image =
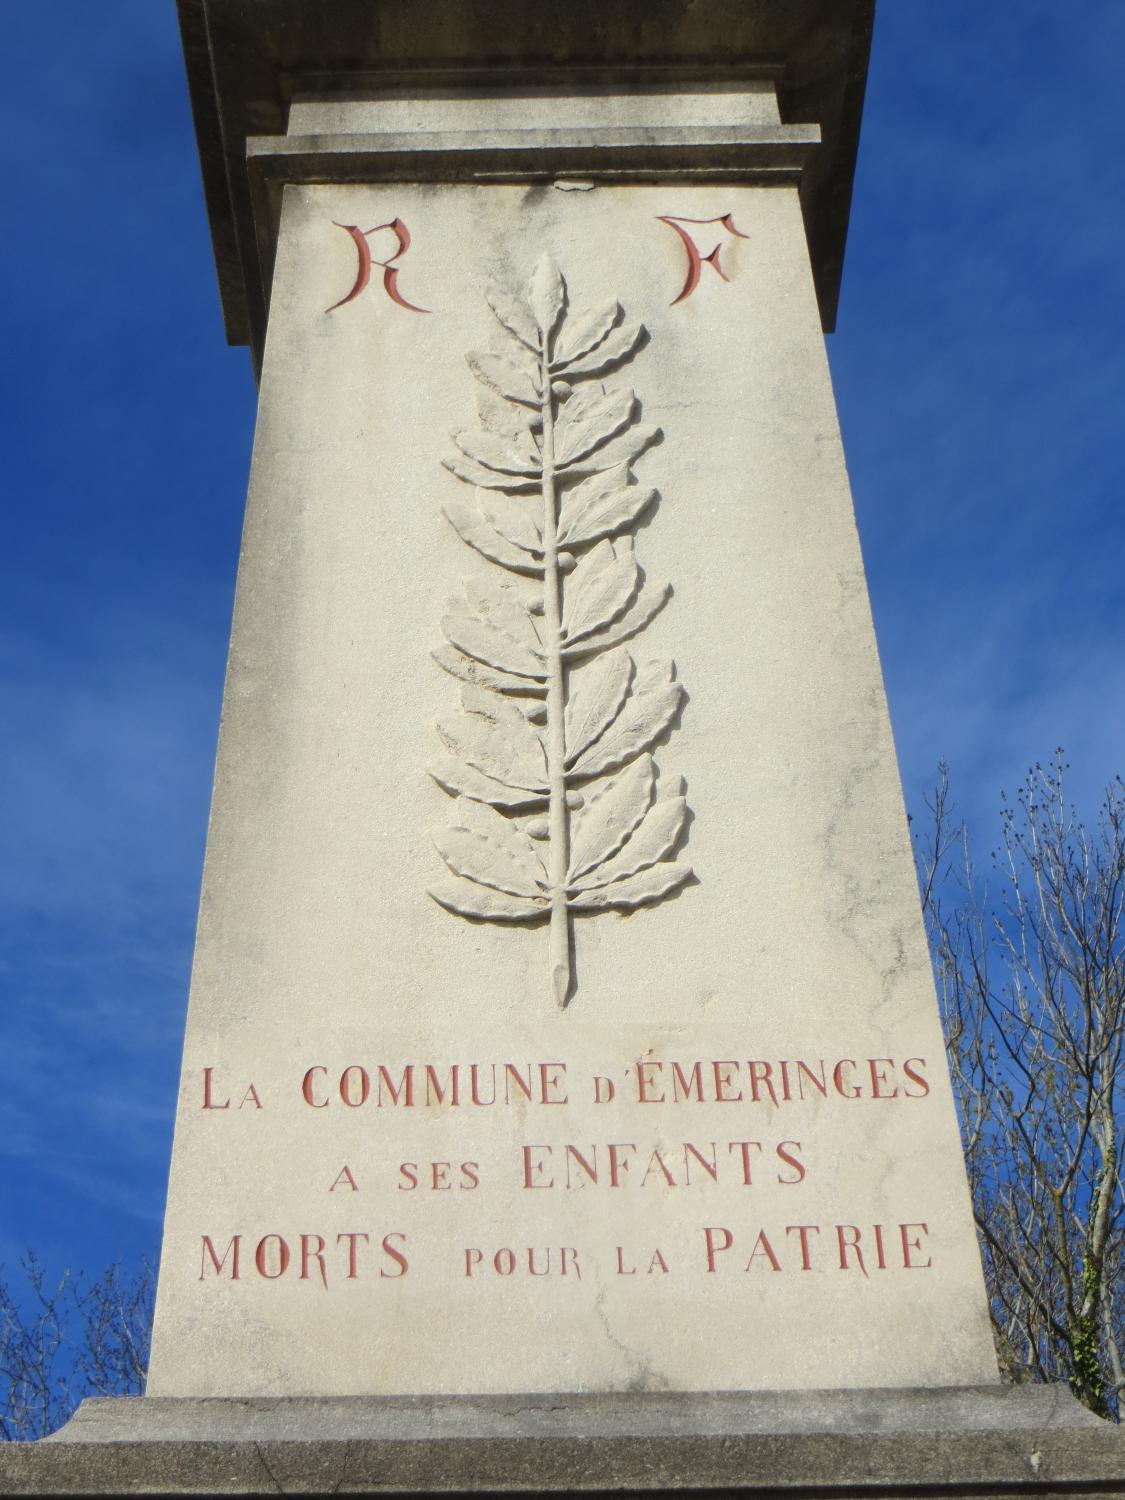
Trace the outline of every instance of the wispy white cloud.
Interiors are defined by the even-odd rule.
[[[14,627],[5,641],[10,729],[0,750],[0,776],[6,811],[0,845],[0,986],[3,996],[6,1087],[0,1094],[0,1170],[13,1211],[5,1217],[8,1240],[35,1244],[57,1263],[68,1235],[74,1248],[101,1246],[105,1256],[122,1237],[151,1247],[162,1205],[221,681],[222,643],[176,618],[126,609],[100,615],[80,642],[20,639]]]

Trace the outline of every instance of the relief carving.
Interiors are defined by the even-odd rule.
[[[666,224],[678,235],[687,255],[687,269],[684,283],[671,305],[675,306],[692,295],[701,280],[703,264],[710,265],[722,281],[730,283],[730,278],[721,265],[722,242],[720,238],[711,251],[704,256],[696,243],[692,231],[684,226],[702,226],[719,225],[736,239],[748,239],[749,235],[736,228],[731,213],[706,219],[667,215],[657,215],[659,221]]]
[[[542,258],[531,277],[525,300],[494,290],[488,301],[511,341],[504,353],[469,354],[467,364],[486,390],[480,401],[482,427],[454,436],[459,453],[444,462],[475,494],[446,504],[444,513],[465,542],[509,575],[488,589],[471,582],[441,622],[447,643],[434,654],[440,665],[462,681],[462,712],[444,717],[436,727],[445,751],[430,772],[457,799],[455,821],[432,836],[452,875],[432,886],[431,895],[452,913],[495,922],[549,921],[549,987],[563,1006],[572,992],[571,915],[613,908],[626,910],[658,901],[688,880],[692,868],[675,857],[688,816],[681,779],[658,776],[650,751],[676,720],[683,696],[672,661],[638,662],[626,647],[665,604],[670,588],[645,577],[635,558],[632,531],[657,498],[654,490],[635,483],[630,466],[660,433],[638,419],[633,390],[607,387],[596,378],[634,356],[644,329],[625,320],[616,301],[583,313],[568,307],[565,281],[549,256]]]
[[[407,301],[398,289],[398,279],[401,269],[398,263],[410,248],[411,236],[404,221],[396,216],[393,220],[362,231],[355,225],[345,225],[335,221],[336,226],[347,231],[357,251],[357,268],[355,281],[347,294],[325,310],[331,312],[352,302],[368,287],[373,267],[378,265],[383,271],[383,288],[390,300],[405,310],[427,315],[431,311]],[[372,255],[370,237],[384,231],[393,236],[398,245],[389,256],[379,259]]]

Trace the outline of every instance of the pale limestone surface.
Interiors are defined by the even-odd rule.
[[[801,1388],[983,1384],[997,1376],[866,591],[795,187],[634,186],[563,192],[544,187],[289,187],[283,211],[199,929],[149,1386],[158,1396]],[[545,929],[469,923],[425,894],[443,869],[427,831],[448,821],[452,800],[427,775],[438,719],[457,708],[459,685],[433,662],[445,601],[493,572],[442,519],[441,504],[471,492],[441,466],[453,431],[473,424],[477,391],[464,355],[498,343],[486,288],[518,292],[545,250],[565,272],[574,306],[615,298],[650,334],[626,375],[663,437],[634,467],[662,498],[636,536],[641,566],[675,590],[635,653],[675,661],[689,701],[656,762],[687,781],[693,883],[648,910],[575,919],[575,996],[561,1011],[544,985]],[[424,316],[386,298],[377,266],[363,295],[330,313],[356,277],[356,247],[338,223],[366,228],[399,218],[410,230],[397,288]],[[748,239],[695,229],[702,255],[720,241],[725,283],[705,263],[697,290],[680,304],[686,250],[660,215],[708,219],[728,214]],[[517,1067],[537,1096],[485,1107],[470,1101],[469,1065]],[[460,1104],[426,1105],[426,1066],[462,1068]],[[379,1066],[397,1082],[412,1063],[415,1104],[379,1099]],[[338,1085],[349,1066],[369,1071],[372,1097],[348,1108]],[[220,1257],[239,1234],[239,1280],[206,1259],[205,1234]],[[670,1097],[698,1060],[707,1101]],[[826,1099],[795,1066],[825,1067]],[[615,1099],[595,1104],[595,1076],[615,1082]],[[516,1269],[502,1276],[493,1257],[510,1248]]]
[[[719,1493],[725,1496],[789,1493],[910,1500],[941,1495],[995,1500],[1019,1493],[1122,1497],[1122,1434],[1081,1407],[1063,1386],[994,1386],[964,1388],[677,1393],[658,1392],[422,1397],[87,1399],[66,1428],[40,1444],[0,1443],[0,1493],[110,1495],[434,1494]]]
[[[421,96],[416,88],[384,91],[374,99],[297,98],[289,110],[288,129],[293,135],[479,129],[485,117],[491,132],[534,129],[578,129],[650,126],[707,126],[756,123],[779,124],[775,85],[762,79],[711,84],[691,83],[678,87],[638,88],[625,95],[612,86],[545,90],[480,90],[467,97],[462,90],[433,88]]]

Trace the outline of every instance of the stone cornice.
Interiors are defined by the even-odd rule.
[[[802,150],[801,192],[824,328],[835,324],[875,0],[651,0],[607,6],[599,0],[571,0],[565,7],[514,0],[335,0],[331,6],[292,0],[177,0],[228,340],[262,349],[268,298],[263,274],[271,260],[268,223],[261,218],[268,183],[316,170],[318,180],[337,180],[324,161],[324,146],[285,136],[289,106],[297,95],[360,95],[387,84],[450,82],[469,90],[498,83],[549,88],[594,80],[624,89],[703,79],[774,78],[785,125],[818,126],[822,144],[809,153],[809,132],[775,140],[697,140],[561,142],[551,170],[597,174],[596,157],[619,178],[633,170],[647,144],[654,169],[760,181],[767,153],[783,172]],[[351,137],[337,164],[344,180],[414,169],[432,179],[453,170],[455,180],[507,173],[539,176],[527,166],[537,142],[531,136],[490,168],[478,146],[463,143],[438,170],[441,148],[414,142],[410,164],[391,140],[364,145]]]

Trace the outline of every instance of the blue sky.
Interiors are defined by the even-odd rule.
[[[34,1245],[55,1269],[156,1252],[255,396],[247,353],[224,344],[172,0],[43,0],[6,16],[5,138],[23,145],[7,159],[1,358],[5,492],[0,627],[5,729],[0,740],[0,1037],[6,1082],[0,1093],[0,1266]],[[999,788],[1014,788],[1027,764],[1065,745],[1079,804],[1092,808],[1105,781],[1125,767],[1125,630],[1120,440],[1125,389],[1125,161],[1119,75],[1125,51],[1125,0],[981,4],[979,0],[881,0],[838,328],[830,352],[908,803],[917,810],[944,753],[982,851],[994,841]]]

